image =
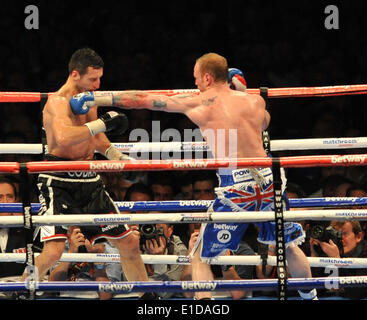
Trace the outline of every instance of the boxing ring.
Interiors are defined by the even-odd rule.
[[[367,205],[367,197],[333,198],[311,198],[289,199],[289,206],[298,210],[285,211],[279,195],[281,191],[280,168],[295,168],[345,166],[367,166],[367,154],[347,154],[343,155],[303,156],[263,158],[229,159],[191,159],[112,161],[106,160],[84,161],[35,161],[23,163],[13,162],[0,162],[0,173],[20,175],[23,203],[0,203],[0,212],[23,213],[18,216],[0,216],[0,228],[23,227],[29,231],[35,226],[50,225],[77,225],[167,223],[205,223],[256,222],[275,221],[277,225],[277,237],[276,256],[221,256],[211,260],[210,264],[227,265],[260,265],[264,263],[278,267],[278,279],[191,281],[105,282],[41,282],[34,278],[25,282],[0,282],[0,292],[28,291],[34,299],[36,291],[91,291],[116,293],[157,292],[161,291],[182,292],[244,290],[261,290],[278,291],[278,300],[285,300],[287,290],[324,288],[331,284],[339,288],[367,286],[367,276],[308,278],[286,278],[283,233],[283,221],[322,220],[335,220],[339,221],[356,220],[367,221],[367,210],[349,208],[349,207]],[[208,209],[213,201],[198,200],[115,202],[120,211],[160,211],[160,213],[144,213],[138,214],[123,213],[119,215],[91,215],[37,216],[40,203],[30,203],[27,193],[29,186],[29,175],[50,172],[83,172],[160,171],[183,170],[214,170],[233,167],[240,168],[272,167],[274,177],[275,211],[247,212],[192,212]],[[269,151],[295,150],[344,149],[363,148],[367,147],[367,137],[346,138],[278,140],[267,140]],[[266,94],[267,98],[311,97],[320,97],[363,94],[367,94],[367,85],[325,87],[266,89],[248,89],[247,93]],[[150,143],[112,143],[123,153],[145,152],[179,152],[209,150],[204,142],[154,142]],[[307,257],[311,267],[360,268],[367,268],[367,259],[359,258],[339,258]],[[120,263],[119,254],[94,254],[86,253],[70,254],[64,253],[59,261],[68,262]],[[40,102],[48,97],[49,93],[0,92],[0,102]],[[0,144],[0,154],[42,154],[45,150],[43,144]],[[26,263],[28,267],[34,266],[34,258],[39,254],[32,252],[32,243],[28,237],[25,253],[0,253],[0,262],[15,262]],[[188,256],[165,255],[161,256],[142,254],[143,261],[147,264],[191,264]],[[152,90],[146,91],[170,95],[188,92],[197,94],[199,90]],[[344,206],[348,209],[332,209]],[[330,210],[316,209],[322,207]]]

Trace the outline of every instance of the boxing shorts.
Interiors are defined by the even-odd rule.
[[[268,211],[274,211],[274,202],[273,179],[272,170],[268,168],[251,169],[246,168],[242,169],[221,169],[217,174],[219,181],[219,187],[215,189],[217,197],[209,210],[216,212]],[[203,261],[216,257],[227,250],[237,250],[242,237],[246,230],[249,223],[209,223],[202,225],[199,240],[202,240],[201,257]],[[297,223],[289,222],[285,222],[284,227],[285,243],[286,247],[292,244],[298,245],[304,241],[305,235],[301,225]],[[258,241],[267,244],[275,244],[276,225],[275,222],[266,222],[254,223],[259,229]],[[286,200],[285,189],[286,181],[284,169],[281,169],[283,199]]]
[[[101,177],[95,172],[62,172],[64,173],[39,174],[37,186],[40,192],[39,198],[41,206],[39,215],[89,214],[120,214],[119,210],[105,189]],[[126,236],[132,232],[127,225],[113,224],[109,225],[102,225],[80,226],[81,231],[88,240],[93,244],[106,241],[106,239],[118,239]],[[67,239],[68,226],[42,226],[40,229],[40,237],[41,241],[45,241],[57,239]],[[67,159],[56,157],[47,153],[44,159],[54,161],[67,161]]]

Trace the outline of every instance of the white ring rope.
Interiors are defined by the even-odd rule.
[[[236,223],[257,222],[274,221],[275,215],[273,211],[257,211],[253,212],[246,212],[246,216],[241,212],[205,212],[193,213],[189,212],[181,213],[161,213],[127,214],[87,214],[49,215],[32,215],[32,223],[34,226],[51,225],[66,225],[70,224],[75,225],[125,224],[164,223]],[[339,221],[354,220],[367,220],[367,210],[359,209],[332,209],[328,210],[302,210],[284,211],[284,221],[317,220],[335,220]],[[23,216],[0,216],[0,227],[16,227],[25,225]]]
[[[367,267],[367,258],[343,258],[321,257],[307,257],[311,267],[332,267],[354,269]],[[79,262],[102,263],[120,263],[120,254],[104,254],[82,253],[63,253],[63,254],[59,261],[62,262]],[[250,255],[246,256],[242,255],[236,256],[220,256],[209,261],[209,264],[214,265],[262,265],[262,258],[258,255]],[[185,256],[171,255],[155,255],[141,254],[144,264],[169,264],[188,265],[191,263],[189,257]],[[26,263],[26,253],[0,253],[0,262],[9,262]],[[272,266],[276,266],[276,256],[267,256],[267,265]],[[34,256],[37,257],[40,253],[35,253]]]
[[[344,149],[367,148],[367,137],[347,137],[345,138],[328,138],[306,139],[273,140],[270,141],[270,147],[271,151],[293,150],[310,150],[333,149]],[[171,152],[194,151],[204,151],[208,149],[205,142],[139,142],[137,143],[132,142],[128,143],[111,143],[122,152],[126,153],[149,152]],[[0,154],[42,154],[43,152],[42,144],[29,144],[7,143],[5,144],[0,144]]]

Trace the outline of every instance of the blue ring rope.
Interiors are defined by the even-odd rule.
[[[127,202],[117,201],[116,204],[121,211],[154,211],[158,210],[163,211],[193,211],[206,210],[209,208],[213,201],[208,200],[204,201],[198,200],[199,201],[189,200],[178,200],[174,201],[149,201]],[[315,207],[326,207],[349,206],[356,206],[367,205],[367,197],[358,198],[354,197],[346,198],[309,198],[289,199],[290,208]],[[0,203],[0,213],[11,212],[18,213],[22,213],[22,203]],[[40,207],[40,203],[32,203],[31,206],[32,212],[35,213],[39,211]]]
[[[256,280],[224,280],[202,281],[158,281],[136,282],[90,282],[86,281],[78,282],[36,282],[36,289],[40,291],[91,291],[120,293],[143,292],[158,292],[162,291],[179,292],[212,291],[241,290],[277,290],[278,283],[278,279],[270,279]],[[291,290],[308,289],[312,289],[352,287],[363,287],[367,286],[367,276],[351,276],[349,277],[331,277],[309,278],[295,278],[287,279],[287,288]],[[12,283],[6,282],[0,284],[0,291],[26,291],[27,287],[25,282],[16,282]]]

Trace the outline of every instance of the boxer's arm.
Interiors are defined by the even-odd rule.
[[[262,131],[266,130],[268,127],[270,123],[270,118],[271,118],[269,113],[266,109],[266,104],[264,99],[259,95],[250,95],[252,100],[255,105],[255,109],[258,113],[262,120]]]
[[[129,155],[124,154],[111,144],[111,142],[107,136],[104,132],[102,132],[97,134],[93,136],[95,143],[96,147],[96,151],[104,155],[107,159],[112,160],[131,160],[134,159],[128,156]],[[98,118],[97,112],[97,108],[93,108],[95,109],[91,109],[87,115],[87,121],[91,122],[97,120]]]
[[[72,109],[75,114],[80,114],[87,113],[89,110],[91,105],[108,106],[112,106],[130,109],[147,109],[155,111],[175,112],[184,113],[201,104],[200,98],[195,94],[180,94],[173,96],[160,95],[153,93],[149,93],[142,91],[129,91],[107,92],[101,92],[98,91],[94,92],[89,92],[83,93],[71,98],[70,102]],[[86,98],[88,101],[89,105],[86,105]]]
[[[53,97],[48,101],[46,110],[44,111],[48,114],[44,117],[48,120],[45,121],[50,124],[57,144],[61,146],[68,146],[80,143],[90,138],[90,133],[89,129],[85,126],[75,126],[72,121],[71,116],[71,112],[70,108],[69,103],[65,98],[59,97]]]
[[[107,136],[104,132],[102,132],[95,135],[94,138],[96,146],[96,150],[101,153],[104,154],[107,149],[110,145],[111,143]],[[87,115],[87,122],[89,122],[94,121],[98,119],[97,108],[94,108],[90,110]]]
[[[269,113],[266,109],[265,111],[265,115],[263,125],[262,131],[263,129],[263,131],[267,129],[270,123],[270,118],[271,118]]]
[[[110,147],[111,143],[107,136],[104,132],[100,132],[102,133],[99,133],[94,136],[96,147],[96,151],[97,151],[102,154],[105,154],[106,150]],[[95,109],[91,109],[87,116],[87,120],[88,122],[93,121],[98,119],[97,112],[97,108],[93,108]]]
[[[140,91],[126,91],[114,96],[114,106],[125,108],[142,108],[151,110],[156,111],[175,112],[184,113],[197,106],[201,103],[197,95],[187,94],[179,94],[174,96],[170,96],[147,93]]]

